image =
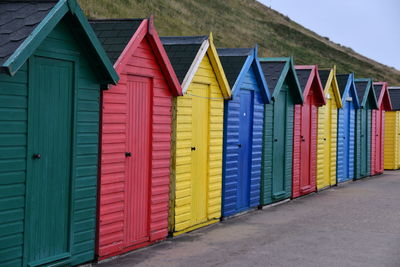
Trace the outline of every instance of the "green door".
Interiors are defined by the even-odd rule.
[[[280,91],[275,103],[274,102],[273,133],[273,155],[272,162],[273,160],[272,169],[272,199],[275,201],[279,200],[285,197],[286,192],[285,189],[286,188],[285,181],[285,165],[286,157],[285,152],[286,134],[286,124],[287,118],[286,114],[287,106],[287,93],[288,93],[286,88],[282,88]]]
[[[28,149],[28,162],[26,206],[25,245],[25,263],[29,266],[36,266],[70,257],[70,230],[72,222],[70,213],[71,203],[72,173],[71,169],[72,155],[72,135],[74,67],[73,62],[40,57],[34,57],[31,66],[31,85],[29,90]]]
[[[369,109],[367,107],[361,110],[361,125],[360,142],[361,148],[360,146],[361,152],[360,158],[361,162],[361,168],[360,173],[361,177],[364,177],[368,175],[367,170],[368,142],[368,114]]]

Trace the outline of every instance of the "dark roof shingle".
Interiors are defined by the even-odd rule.
[[[204,41],[208,39],[208,36],[183,36],[181,37],[162,37],[160,38],[166,51],[170,61],[179,80],[181,85],[200,48]]]
[[[33,31],[36,27],[46,16],[59,0],[33,0],[29,1],[25,0],[2,0],[0,3],[0,65],[3,65],[7,60],[26,39]]]
[[[272,95],[274,91],[278,81],[287,62],[285,61],[261,61],[260,63],[262,69],[264,73],[265,78],[267,82],[270,93],[270,95]]]
[[[325,87],[327,82],[330,74],[331,70],[318,70],[318,72],[321,82],[323,86],[324,89]]]
[[[381,91],[383,87],[383,85],[381,84],[375,84],[374,87],[375,94],[377,99],[379,99],[381,92]]]
[[[396,111],[400,110],[400,89],[389,89],[389,94],[393,109],[392,110]],[[374,87],[376,87],[375,85]]]
[[[366,81],[357,81],[356,79],[355,84],[355,86],[358,98],[360,102],[360,106],[364,98],[364,96],[368,88],[367,89],[368,82]]]
[[[306,86],[311,73],[311,69],[296,69],[296,72],[301,89],[304,94],[305,88]]]
[[[346,88],[346,87],[350,74],[340,74],[336,75],[336,76],[340,93],[343,98],[343,94]]]
[[[218,54],[226,76],[230,86],[233,87],[246,61],[252,50],[251,48],[224,48],[222,49],[217,49]]]
[[[103,20],[93,20],[89,21],[92,27],[106,52],[112,63],[115,63],[139,27],[143,20],[144,19],[107,19]]]

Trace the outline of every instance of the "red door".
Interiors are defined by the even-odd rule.
[[[126,247],[149,240],[149,195],[150,185],[151,129],[152,83],[150,78],[135,76],[129,76],[127,84],[128,111],[127,118],[127,126],[126,175],[125,210],[125,231],[124,242]]]
[[[311,136],[312,116],[313,94],[314,92],[310,91],[304,104],[302,108],[301,129],[301,155],[300,153],[301,161],[300,159],[301,164],[300,169],[301,169],[300,178],[300,194],[306,193],[312,189],[311,176]]]

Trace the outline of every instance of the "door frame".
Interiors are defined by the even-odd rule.
[[[29,266],[36,266],[48,263],[61,261],[64,265],[71,261],[72,251],[72,246],[74,242],[73,237],[74,206],[75,192],[74,192],[76,176],[76,155],[77,133],[77,100],[79,84],[79,53],[68,51],[61,53],[44,50],[38,50],[27,60],[28,68],[28,83],[27,124],[27,141],[26,160],[27,164],[26,168],[25,193],[24,231],[23,256],[23,266],[28,266],[28,253],[26,245],[30,242],[27,233],[30,225],[29,220],[30,214],[28,197],[31,193],[31,189],[29,185],[30,175],[32,168],[32,163],[29,159],[33,152],[31,148],[34,142],[32,134],[28,134],[32,131],[32,126],[33,114],[30,110],[34,104],[32,98],[32,90],[36,90],[36,72],[35,65],[37,57],[56,60],[67,61],[71,62],[73,66],[72,98],[71,131],[71,158],[70,164],[71,168],[70,173],[70,189],[69,228],[69,233],[68,248],[69,252],[62,254],[58,257],[50,258],[50,260],[33,262],[35,263]]]
[[[149,125],[151,134],[149,137],[149,155],[148,159],[149,165],[148,176],[149,180],[147,192],[147,200],[149,204],[147,208],[147,217],[148,225],[146,226],[148,235],[146,241],[140,240],[134,243],[128,244],[129,243],[126,239],[126,228],[128,227],[126,224],[126,214],[127,204],[126,206],[127,199],[125,194],[124,197],[124,226],[123,247],[126,248],[137,246],[137,245],[142,243],[151,241],[151,227],[150,229],[151,221],[151,201],[152,179],[152,162],[153,158],[152,156],[153,148],[152,150],[153,138],[153,119],[154,89],[154,75],[148,75],[140,74],[132,72],[125,72],[127,85],[131,80],[133,76],[146,79],[149,79],[150,83],[150,116]],[[125,150],[128,151],[128,133],[126,136]],[[130,130],[130,124],[128,119],[127,126],[127,131]],[[127,177],[127,170],[125,165],[125,178]],[[128,98],[128,105],[130,105],[130,98]],[[126,179],[125,182],[125,187],[128,180]],[[125,160],[125,164],[126,164],[126,157]],[[129,107],[126,108],[129,109]],[[128,115],[128,109],[127,112]]]
[[[251,204],[251,185],[252,187],[251,178],[251,171],[253,164],[252,165],[253,158],[252,154],[253,150],[253,140],[254,118],[254,100],[256,92],[252,89],[244,88],[240,88],[240,98],[241,96],[242,91],[248,91],[250,94],[250,99],[251,103],[249,104],[251,111],[251,115],[249,132],[249,136],[251,136],[252,137],[248,140],[249,150],[248,156],[246,160],[249,162],[249,167],[246,179],[249,179],[247,188],[246,189],[247,194],[248,192],[248,197],[246,200],[246,206],[239,209],[236,207],[236,209],[240,211],[245,210],[249,208]],[[239,170],[239,174],[238,176],[241,181],[243,177],[241,177],[240,172],[240,167],[237,169]],[[240,129],[239,131],[238,140],[240,144]],[[239,116],[239,128],[241,119],[240,121],[241,116]],[[239,108],[239,114],[240,112],[241,104]],[[240,149],[239,151],[239,156],[240,154]],[[237,201],[236,205],[239,203]],[[240,159],[240,156],[237,157]]]

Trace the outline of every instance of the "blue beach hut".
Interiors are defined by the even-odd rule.
[[[339,89],[342,99],[343,107],[339,109],[338,120],[338,131],[337,154],[337,181],[338,183],[347,181],[353,179],[354,175],[355,151],[355,125],[356,111],[359,107],[359,103],[355,85],[354,82],[354,73],[342,74],[336,75]]]
[[[223,167],[222,204],[222,216],[227,217],[259,205],[260,199],[260,185],[262,152],[264,109],[264,104],[269,103],[270,97],[266,81],[260,64],[257,57],[257,46],[253,48],[241,48],[237,49],[233,48],[219,49],[217,51],[229,83],[232,89],[232,100],[225,100],[224,116]]]

